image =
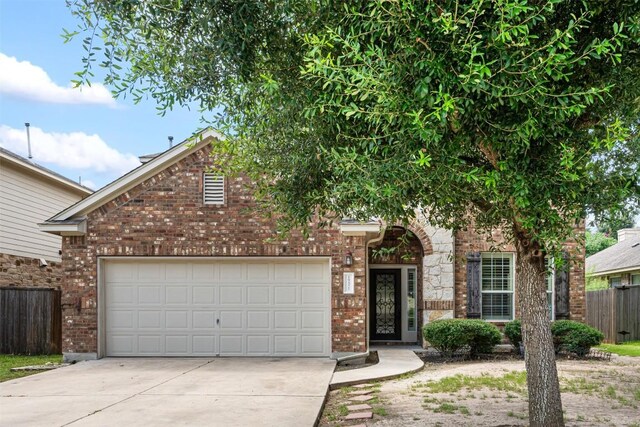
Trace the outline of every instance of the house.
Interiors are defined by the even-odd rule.
[[[586,259],[586,270],[591,276],[606,279],[611,287],[616,287],[634,285],[640,285],[640,228],[627,228],[618,231],[618,243],[591,256]]]
[[[40,233],[37,224],[70,205],[90,195],[93,191],[10,151],[0,147],[0,286],[41,287],[59,287],[62,280],[62,271],[60,267],[61,255],[61,236]]]
[[[63,299],[63,347],[66,360],[119,356],[338,356],[365,353],[372,343],[421,343],[421,325],[438,318],[477,317],[501,324],[517,316],[514,289],[515,272],[513,247],[501,253],[490,252],[490,244],[471,230],[453,235],[451,231],[431,226],[421,216],[405,227],[346,220],[326,228],[314,228],[308,238],[294,230],[284,241],[275,231],[274,220],[263,217],[253,199],[250,180],[245,176],[230,177],[210,172],[212,147],[223,137],[209,129],[191,141],[183,142],[145,162],[139,167],[41,224],[43,231],[63,236],[63,261],[65,276]],[[576,253],[577,262],[565,263],[565,269],[549,276],[549,299],[552,316],[582,320],[584,315],[583,253],[572,243],[567,248]],[[399,236],[409,236],[397,251]]]

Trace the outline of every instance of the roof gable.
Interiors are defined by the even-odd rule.
[[[53,225],[67,222],[71,220],[80,218],[118,196],[124,193],[150,177],[169,167],[205,145],[225,139],[221,134],[211,129],[207,129],[160,154],[154,158],[105,186],[91,195],[52,217],[45,224],[50,226],[45,229],[49,232],[55,232]],[[44,231],[45,227],[41,227]]]

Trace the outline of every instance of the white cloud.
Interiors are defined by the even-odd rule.
[[[81,182],[82,185],[89,188],[93,190],[97,190],[98,189],[96,184],[93,181],[89,180],[82,179]]]
[[[66,168],[114,174],[120,175],[140,165],[138,158],[132,154],[122,153],[111,147],[97,134],[88,135],[82,132],[62,133],[52,132],[48,133],[39,128],[31,126],[30,130],[33,159],[36,163],[50,163]],[[28,152],[27,143],[26,129],[15,129],[5,125],[0,125],[0,146],[26,157]]]
[[[116,102],[107,88],[99,83],[94,83],[90,86],[84,85],[74,89],[70,84],[66,87],[57,85],[42,68],[25,61],[19,61],[0,52],[0,92],[22,98],[42,102],[62,104],[101,104],[116,108]]]

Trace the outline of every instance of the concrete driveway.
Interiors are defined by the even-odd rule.
[[[336,362],[327,359],[277,358],[216,358],[212,359],[174,358],[109,358],[96,361],[85,362],[24,378],[0,383],[0,426],[131,426],[135,425],[172,426],[179,425],[200,426],[313,426],[320,411]]]

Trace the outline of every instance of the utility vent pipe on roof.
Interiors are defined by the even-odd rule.
[[[173,146],[173,141],[174,137],[172,136],[168,136],[169,144],[170,148],[174,147]]]
[[[32,159],[31,145],[30,138],[30,123],[26,122],[25,124],[27,136],[28,152],[28,158],[31,159]]]

